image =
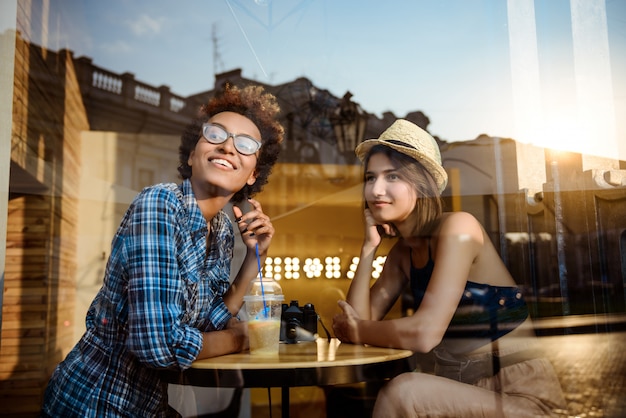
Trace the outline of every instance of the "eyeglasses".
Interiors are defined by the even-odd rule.
[[[224,143],[229,137],[233,138],[235,148],[241,155],[251,155],[257,152],[261,147],[262,143],[259,141],[247,135],[229,133],[222,127],[208,122],[203,124],[202,131],[203,136],[209,143],[218,144]]]

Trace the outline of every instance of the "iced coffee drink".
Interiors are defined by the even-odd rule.
[[[249,339],[250,353],[254,355],[277,355],[279,348],[282,305],[284,298],[281,287],[271,278],[258,278],[253,281],[244,297],[246,314],[248,318],[248,335]]]
[[[250,350],[251,354],[262,354],[269,355],[278,353],[279,345],[280,319],[276,320],[252,320],[248,322],[248,331]]]

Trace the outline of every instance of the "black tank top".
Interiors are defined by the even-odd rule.
[[[528,316],[528,308],[520,290],[516,287],[496,286],[467,281],[464,292],[459,302],[457,309],[443,338],[470,338],[494,341],[519,326]],[[422,301],[432,274],[434,267],[429,241],[428,246],[428,260],[425,266],[421,268],[415,268],[411,259],[410,285],[414,300],[412,309],[417,310]]]

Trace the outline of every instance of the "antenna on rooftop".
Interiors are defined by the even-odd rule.
[[[219,74],[224,72],[224,63],[221,56],[219,49],[219,44],[220,40],[218,37],[218,31],[217,22],[214,22],[212,26],[212,37],[211,37],[213,45],[213,54],[214,74]]]

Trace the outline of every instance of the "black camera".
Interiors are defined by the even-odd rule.
[[[282,304],[280,340],[290,344],[296,343],[299,341],[314,341],[317,333],[317,325],[318,315],[315,311],[314,305],[310,303],[305,304],[301,309],[297,300],[292,300],[289,305]]]

